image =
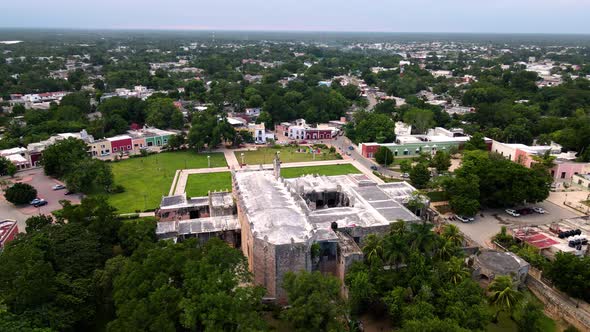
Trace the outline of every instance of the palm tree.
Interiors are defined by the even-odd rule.
[[[443,231],[441,235],[444,239],[457,246],[462,246],[464,238],[459,229],[456,225],[452,224],[448,224],[444,226]]]
[[[411,248],[419,251],[423,253],[429,252],[434,245],[435,239],[435,235],[432,229],[432,224],[422,223],[420,224],[411,224],[411,232],[410,236],[414,239],[412,239]]]
[[[456,285],[460,283],[468,277],[469,277],[469,270],[465,267],[464,263],[461,259],[456,257],[452,257],[446,264],[448,274],[450,282]]]
[[[407,257],[408,251],[408,245],[405,238],[403,236],[395,235],[389,235],[384,238],[383,242],[384,254],[384,258],[390,265],[395,266],[404,263]]]
[[[372,235],[368,235],[365,241],[366,244],[363,248],[363,252],[369,263],[377,262],[382,261],[383,251],[382,243],[382,239],[374,234],[370,234]]]
[[[488,289],[490,296],[490,303],[494,305],[498,308],[494,318],[494,322],[498,321],[499,312],[504,311],[508,312],[512,310],[520,299],[521,295],[517,289],[510,276],[497,276],[490,285]]]

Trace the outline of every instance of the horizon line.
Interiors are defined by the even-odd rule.
[[[295,33],[351,33],[368,34],[372,33],[391,34],[460,34],[475,35],[479,34],[500,35],[583,35],[590,36],[590,32],[490,32],[448,31],[395,31],[373,30],[332,30],[328,29],[324,30],[288,29],[258,29],[254,28],[242,29],[199,27],[190,27],[186,28],[176,27],[96,27],[89,28],[79,27],[28,27],[0,26],[0,30],[59,30],[84,31],[147,31],[170,32],[264,32]]]

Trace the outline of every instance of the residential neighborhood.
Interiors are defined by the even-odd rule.
[[[0,11],[0,331],[548,331],[590,331],[590,25],[583,15],[590,9],[584,2],[535,4],[522,0],[505,3],[385,3],[365,5],[342,3],[254,3],[250,2],[141,4],[117,3],[54,4],[50,11],[31,10],[39,5],[23,0]]]

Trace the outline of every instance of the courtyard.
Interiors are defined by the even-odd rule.
[[[328,149],[320,149],[318,153],[311,153],[310,147],[304,146],[293,147],[289,146],[290,147],[270,148],[259,148],[255,150],[239,151],[234,152],[238,162],[242,163],[242,153],[243,155],[243,163],[248,165],[271,164],[276,153],[279,152],[282,163],[321,161],[338,159],[336,153],[330,153]]]
[[[303,175],[310,174],[315,174],[327,176],[343,175],[350,174],[357,174],[361,173],[356,167],[350,164],[342,164],[338,165],[313,166],[299,167],[286,167],[281,169],[281,175],[285,178],[295,178]]]
[[[222,153],[197,154],[191,151],[178,151],[156,154],[139,158],[133,158],[111,163],[115,184],[123,186],[124,192],[109,195],[109,202],[116,208],[119,213],[125,213],[155,209],[160,204],[162,195],[167,195],[177,170],[182,169],[208,168],[208,156],[210,156],[210,167],[223,167],[228,166]]]
[[[218,172],[214,173],[190,174],[187,181],[186,190],[187,197],[198,197],[207,196],[209,191],[224,191],[226,190],[231,191],[232,187],[231,174],[230,172]]]

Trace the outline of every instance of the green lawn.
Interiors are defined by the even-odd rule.
[[[168,195],[176,170],[187,168],[204,168],[208,167],[207,155],[211,155],[211,167],[222,167],[227,165],[223,154],[219,153],[200,154],[190,151],[180,151],[156,154],[140,158],[133,158],[111,163],[115,184],[125,187],[125,192],[109,195],[109,202],[121,213],[126,213],[158,208],[162,195]]]
[[[186,188],[188,198],[189,197],[199,197],[208,195],[209,191],[231,190],[231,176],[230,172],[221,172],[217,173],[195,174],[189,175]]]
[[[350,164],[342,164],[340,165],[314,166],[301,167],[285,168],[281,168],[281,175],[285,178],[293,178],[308,174],[316,174],[328,176],[340,175],[351,174],[357,174],[361,173],[357,168]]]
[[[270,148],[260,148],[256,150],[246,151],[238,151],[234,152],[238,162],[242,163],[241,154],[244,153],[244,163],[250,165],[267,164],[271,164],[277,151],[280,151],[280,158],[283,163],[298,162],[303,162],[314,161],[314,156],[309,152],[309,148],[303,147],[292,147]],[[337,159],[336,154],[329,153],[328,149],[322,149],[321,154],[315,154],[315,160],[319,161],[324,160],[333,160]]]

